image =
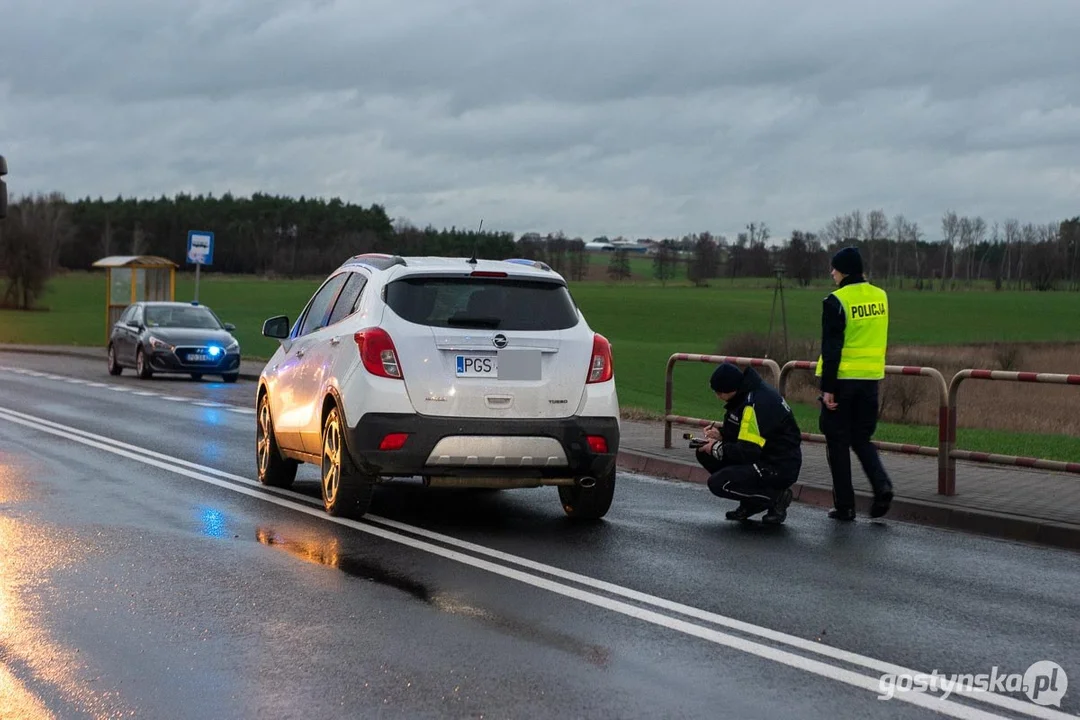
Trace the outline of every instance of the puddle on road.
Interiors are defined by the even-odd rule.
[[[294,556],[307,561],[338,569],[351,576],[379,583],[402,591],[419,600],[431,602],[431,591],[424,585],[396,573],[390,571],[376,563],[341,553],[339,541],[336,537],[319,540],[292,540],[277,534],[272,530],[260,528],[255,532],[259,543],[281,549]]]
[[[256,538],[262,544],[279,549],[306,561],[338,569],[351,576],[379,583],[400,590],[442,612],[473,619],[503,634],[549,647],[578,657],[591,665],[603,668],[608,666],[611,660],[611,651],[607,647],[586,643],[571,635],[525,624],[515,618],[500,615],[458,599],[447,593],[434,593],[425,585],[393,572],[372,561],[341,553],[339,540],[335,537],[316,540],[295,540],[284,537],[267,528],[257,528]]]

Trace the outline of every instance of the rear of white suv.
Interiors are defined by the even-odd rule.
[[[612,500],[619,439],[619,411],[610,344],[590,328],[569,294],[564,278],[541,263],[365,255],[347,262],[321,286],[290,333],[285,317],[268,319],[263,332],[283,342],[264,370],[259,391],[258,465],[260,481],[275,485],[291,484],[298,460],[321,464],[324,505],[329,513],[358,517],[368,510],[374,485],[380,478],[421,476],[431,486],[511,488],[556,485],[566,514],[591,520],[606,515]]]

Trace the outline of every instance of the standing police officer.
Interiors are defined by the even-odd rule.
[[[885,291],[868,283],[863,276],[863,263],[857,247],[847,247],[833,255],[831,275],[838,288],[823,301],[822,328],[822,349],[817,368],[822,394],[819,426],[826,439],[827,456],[833,482],[834,509],[829,514],[830,518],[846,521],[855,520],[855,497],[852,482],[850,450],[854,450],[873,489],[874,499],[870,513],[871,517],[881,517],[888,512],[893,495],[891,482],[871,441],[876,428],[879,406],[878,385],[885,375],[888,328],[888,298]]]

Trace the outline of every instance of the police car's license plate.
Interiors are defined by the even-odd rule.
[[[456,355],[456,375],[459,377],[497,377],[498,372],[497,361],[495,355]]]
[[[189,362],[207,362],[211,361],[211,357],[206,354],[190,353],[192,354],[188,354],[187,358]]]

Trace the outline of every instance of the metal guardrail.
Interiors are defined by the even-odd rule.
[[[949,383],[944,453],[947,461],[946,468],[948,487],[955,488],[956,459],[1020,467],[1024,467],[1074,473],[1080,473],[1080,463],[961,450],[955,448],[956,442],[959,386],[966,380],[973,379],[1000,381],[1080,385],[1080,375],[1008,371],[998,371],[982,369],[969,369],[958,372]]]
[[[888,375],[931,377],[939,391],[938,446],[932,447],[873,440],[875,446],[882,450],[907,454],[938,457],[938,494],[949,496],[956,495],[956,459],[976,462],[1080,474],[1080,463],[971,451],[956,448],[959,385],[968,379],[1017,382],[1080,385],[1080,374],[1063,374],[975,369],[961,370],[947,383],[940,371],[931,367],[887,365],[885,370]],[[764,358],[751,358],[675,353],[668,360],[665,379],[665,448],[671,448],[671,424],[706,425],[710,420],[672,414],[673,368],[677,361],[730,362],[743,366],[770,367],[776,376],[776,387],[782,396],[786,396],[786,385],[791,372],[795,370],[815,370],[817,363],[813,361],[788,361],[781,369],[775,361]],[[825,442],[825,435],[805,432],[801,434],[805,441]]]
[[[948,418],[948,387],[942,374],[932,367],[886,365],[885,369],[886,375],[917,376],[929,377],[934,380],[939,392],[939,420],[938,447],[931,447],[874,440],[872,442],[878,449],[907,454],[938,457],[938,494],[949,495],[955,494],[954,484],[949,484],[947,454],[942,453],[942,446],[946,437],[945,429]],[[817,363],[812,361],[790,361],[784,365],[781,371],[778,388],[781,395],[785,395],[786,381],[792,371],[797,369],[815,371]],[[803,440],[817,442],[825,442],[825,436],[821,434],[803,432]]]
[[[751,358],[731,356],[679,353],[675,353],[670,356],[667,363],[665,374],[665,414],[664,447],[671,448],[671,430],[674,423],[703,426],[709,424],[711,420],[677,415],[672,415],[673,393],[673,370],[676,362],[697,362],[719,364],[727,362],[745,367],[766,367],[773,371],[775,382],[779,383],[781,372],[780,366],[776,361],[765,358]]]

